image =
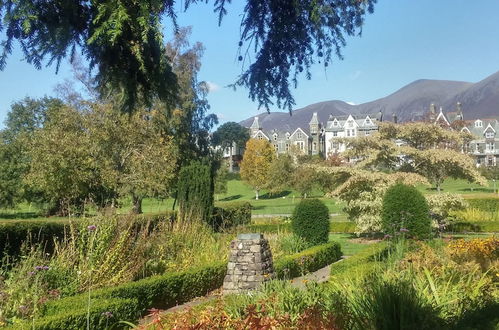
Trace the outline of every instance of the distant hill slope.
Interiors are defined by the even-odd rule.
[[[351,105],[339,100],[316,103],[293,111],[292,117],[286,112],[263,113],[258,115],[260,123],[264,129],[294,130],[298,127],[307,127],[313,112],[317,112],[320,121],[325,123],[330,114],[337,115],[375,113],[382,111],[385,119],[391,120],[394,113],[400,121],[408,121],[421,118],[423,114],[427,112],[430,104],[434,102],[438,109],[441,105],[445,112],[455,111],[457,101],[462,103],[465,119],[499,117],[499,71],[481,81],[476,83],[456,81],[422,79],[413,82],[403,87],[397,91],[385,97],[359,105]],[[243,126],[249,127],[253,121],[253,116],[241,122]]]

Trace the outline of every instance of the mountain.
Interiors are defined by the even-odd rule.
[[[317,103],[293,111],[291,116],[286,112],[279,112],[263,113],[258,115],[260,124],[264,130],[276,128],[283,131],[296,129],[298,127],[307,127],[314,111],[318,113],[319,121],[325,123],[330,114],[335,115],[377,113],[382,110],[385,119],[391,120],[394,113],[400,121],[407,121],[420,119],[428,110],[432,102],[438,107],[442,106],[445,113],[455,110],[457,102],[461,102],[465,119],[499,117],[499,71],[481,81],[474,83],[458,81],[421,79],[413,82],[385,97],[369,102],[357,105],[351,105],[345,102],[337,100]],[[243,126],[249,127],[253,121],[253,116],[241,122]]]

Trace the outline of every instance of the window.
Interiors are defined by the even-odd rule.
[[[365,136],[369,136],[371,133],[370,131],[365,131]]]
[[[486,143],[486,151],[492,152],[493,150],[494,152],[494,143],[492,142],[488,142],[490,143]]]
[[[297,138],[300,139],[302,138],[302,133],[300,132],[297,133]]]
[[[488,131],[490,132],[486,132],[485,137],[488,138],[494,138],[494,132]]]
[[[336,132],[333,132],[333,136],[336,137],[338,136],[338,132],[334,131]]]
[[[317,144],[315,141],[312,146],[312,150],[315,151],[317,150]]]
[[[349,121],[348,123],[348,127],[353,127],[353,121]]]
[[[274,148],[277,153],[279,150],[278,145],[276,144],[274,144]]]
[[[286,139],[289,139],[290,138],[290,134],[288,133],[286,133]]]
[[[350,137],[350,130],[348,129],[347,128],[346,133],[347,137]]]
[[[356,130],[354,129],[352,130],[351,131],[351,135],[352,137],[356,136]]]
[[[278,135],[275,133],[274,132],[273,137],[274,141],[278,141],[277,140]]]
[[[482,127],[483,124],[481,120],[476,120],[475,123],[475,127]]]
[[[303,141],[299,141],[295,144],[298,146],[299,150],[304,150],[304,143]]]
[[[285,146],[285,150],[288,151],[289,151],[289,146],[288,142]]]
[[[262,135],[258,135],[258,139],[261,140],[263,139],[263,136]]]
[[[338,126],[338,122],[335,120],[334,119],[333,126],[336,127]]]

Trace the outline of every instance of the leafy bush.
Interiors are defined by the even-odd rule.
[[[280,248],[285,254],[292,254],[300,252],[311,246],[310,243],[309,243],[302,238],[293,234],[291,234],[281,238],[279,242]]]
[[[382,225],[385,233],[393,235],[398,234],[402,231],[408,230],[409,235],[416,238],[429,238],[431,231],[431,223],[429,215],[429,208],[425,198],[415,187],[400,184],[395,184],[388,189],[385,194],[383,199],[382,216]]]
[[[183,221],[193,222],[196,221],[206,222],[211,218],[213,207],[214,183],[213,179],[214,175],[212,166],[198,161],[193,161],[190,165],[182,167],[179,174],[178,182],[177,197],[179,207],[178,216],[178,220]]]
[[[458,222],[452,223],[445,228],[449,232],[459,233],[464,232],[499,232],[499,222],[488,221],[484,221],[480,222]]]
[[[440,219],[444,219],[448,218],[450,213],[454,211],[459,211],[464,209],[468,207],[468,203],[464,200],[462,196],[458,194],[446,193],[439,193],[425,196],[429,207],[431,211],[434,215]]]
[[[328,241],[329,229],[329,212],[327,206],[321,201],[317,199],[303,199],[294,209],[292,217],[292,229],[295,234],[303,238],[314,245],[324,243]]]
[[[348,276],[356,272],[354,271],[360,267],[367,267],[371,268],[374,263],[384,260],[390,247],[384,242],[383,242],[370,247],[350,257],[332,265],[331,268],[331,274],[333,281],[336,276],[344,275]]]
[[[332,242],[321,245],[315,246],[296,254],[279,258],[274,264],[274,268],[277,278],[281,279],[298,277],[306,273],[315,271],[328,265],[340,259],[342,255],[340,244],[333,242]]]
[[[213,229],[217,231],[242,225],[246,225],[250,224],[251,220],[251,215],[252,205],[248,202],[233,202],[231,203],[224,203],[222,207],[215,207],[214,210],[213,215],[210,220],[210,225]]]
[[[456,221],[463,222],[476,222],[495,221],[499,221],[499,211],[493,213],[493,212],[482,211],[482,210],[475,208],[466,208],[468,209],[458,211],[454,211],[450,214]]]

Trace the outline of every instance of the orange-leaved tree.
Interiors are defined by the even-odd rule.
[[[241,178],[251,186],[255,191],[255,197],[257,201],[259,197],[259,191],[266,186],[267,182],[269,179],[270,167],[272,162],[276,156],[275,151],[269,141],[257,139],[250,139],[246,144],[245,152],[241,164],[241,171],[240,169]]]

